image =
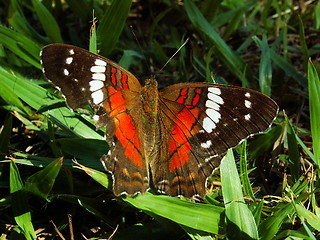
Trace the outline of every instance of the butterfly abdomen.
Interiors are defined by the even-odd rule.
[[[142,95],[141,93],[142,99],[143,115],[141,116],[142,120],[142,125],[144,129],[143,134],[144,147],[147,159],[155,148],[156,143],[158,134],[157,135],[159,125],[157,122],[158,106],[159,102],[158,87],[157,81],[153,78],[145,80],[145,85],[142,89]]]

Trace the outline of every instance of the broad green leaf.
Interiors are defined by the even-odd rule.
[[[25,185],[25,190],[41,197],[45,199],[47,199],[48,196],[52,188],[56,178],[61,168],[62,164],[63,158],[58,158],[58,159],[49,164],[43,169],[37,172],[28,178]]]
[[[151,213],[171,220],[182,225],[199,230],[212,233],[218,234],[221,222],[221,215],[224,210],[223,208],[211,205],[205,204],[194,203],[184,200],[167,196],[159,195],[153,195],[149,193],[146,193],[133,198],[127,197],[123,199],[123,200],[131,204],[137,208],[147,213],[147,214]]]
[[[109,178],[106,173],[101,172],[97,170],[95,170],[91,168],[89,168],[78,163],[76,163],[78,168],[84,171],[91,177],[96,181],[106,188],[110,189],[111,191],[112,185],[110,183]]]
[[[222,187],[222,192],[224,200],[226,210],[227,226],[227,235],[232,239],[258,239],[259,237],[258,230],[253,216],[246,203],[242,192],[242,188],[239,176],[236,167],[232,150],[229,150],[226,156],[222,161],[220,166],[220,170]]]

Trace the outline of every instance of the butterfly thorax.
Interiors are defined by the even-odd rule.
[[[150,156],[156,144],[156,138],[158,129],[157,118],[159,98],[158,91],[158,82],[153,78],[145,80],[145,85],[142,90],[142,102],[143,110],[142,121],[142,125],[144,129],[143,132],[144,146],[146,157]]]

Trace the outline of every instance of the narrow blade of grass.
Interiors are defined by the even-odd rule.
[[[32,3],[35,11],[38,16],[42,26],[46,34],[53,42],[57,43],[61,43],[63,42],[59,26],[56,21],[52,15],[48,10],[40,1],[36,0],[32,0]]]
[[[189,0],[185,0],[185,9],[189,19],[196,29],[197,29],[207,36],[210,40],[212,44],[216,46],[215,54],[219,56],[224,63],[230,70],[233,74],[241,80],[244,85],[247,85],[247,81],[246,77],[244,73],[249,70],[244,61],[233,51],[231,49],[220,36],[207,21],[199,10],[193,2]]]
[[[29,38],[13,30],[7,28],[3,26],[0,26],[0,44],[4,45],[6,47],[15,54],[27,62],[39,69],[41,69],[41,66],[39,60],[39,54],[41,47],[42,46],[35,44],[37,43],[33,41]]]
[[[285,116],[286,122],[288,127],[287,128],[288,149],[289,155],[289,160],[290,168],[292,175],[294,181],[298,181],[296,180],[299,179],[300,175],[300,158],[298,146],[296,138],[296,134],[294,129],[292,125],[286,115]]]
[[[30,212],[26,194],[23,189],[23,184],[17,167],[13,161],[11,161],[10,168],[10,190],[12,202],[12,208],[14,216],[14,218],[16,222],[23,232],[27,240],[32,240],[36,239],[36,235],[31,221],[31,214]]]
[[[249,178],[249,174],[247,166],[248,165],[247,160],[247,141],[245,141],[236,149],[239,150],[240,158],[240,174],[241,182],[243,185],[243,187],[244,195],[249,197],[253,199],[255,202],[255,197],[251,186]]]
[[[12,115],[10,114],[8,114],[5,119],[4,123],[3,124],[0,128],[0,160],[3,160],[7,154],[8,151],[8,147],[11,135],[12,129]],[[3,164],[1,164],[0,169],[0,177],[2,174],[2,168]]]
[[[266,36],[264,33],[262,40],[261,40],[256,37],[253,38],[257,45],[260,47],[261,51],[261,58],[259,68],[259,82],[260,88],[262,93],[268,96],[272,95],[271,94],[272,74],[272,68],[271,61],[270,52]]]
[[[108,56],[111,52],[117,43],[126,21],[132,2],[132,0],[124,0],[120,1],[113,1],[102,18],[98,27],[97,32],[99,47],[101,50],[101,55]]]
[[[317,166],[319,167],[320,165],[320,123],[319,119],[320,113],[320,106],[319,102],[320,96],[320,83],[319,76],[317,70],[313,64],[310,59],[308,66],[308,78],[309,100],[310,116],[311,130],[312,140],[313,150],[315,157]]]
[[[253,216],[246,203],[242,192],[242,188],[239,176],[237,171],[233,154],[232,150],[229,150],[226,156],[222,161],[220,167],[222,187],[222,192],[226,208],[227,228],[227,232],[228,236],[232,239],[258,239],[259,237],[258,230]]]

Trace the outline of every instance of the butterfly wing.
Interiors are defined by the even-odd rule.
[[[82,106],[91,105],[96,111],[94,118],[98,127],[107,126],[106,133],[107,141],[111,149],[108,154],[102,157],[101,159],[106,169],[112,173],[114,178],[114,193],[117,195],[124,193],[131,195],[137,192],[145,192],[148,186],[148,173],[145,158],[142,153],[141,135],[139,123],[141,112],[141,85],[137,79],[129,72],[115,63],[107,59],[80,48],[74,46],[61,44],[52,44],[43,48],[41,52],[41,62],[43,66],[44,75],[55,85],[60,88],[66,100],[68,106],[74,110]]]
[[[152,170],[153,182],[158,189],[171,195],[182,195],[187,197],[191,197],[195,195],[204,196],[206,179],[211,174],[213,169],[218,166],[219,160],[224,153],[230,148],[237,146],[240,142],[252,135],[265,131],[271,124],[277,115],[278,107],[274,101],[260,93],[253,90],[230,86],[200,83],[183,83],[174,85],[164,88],[160,93],[159,116],[160,134],[162,138],[159,150],[159,159],[152,163]],[[156,166],[162,165],[161,168]]]

